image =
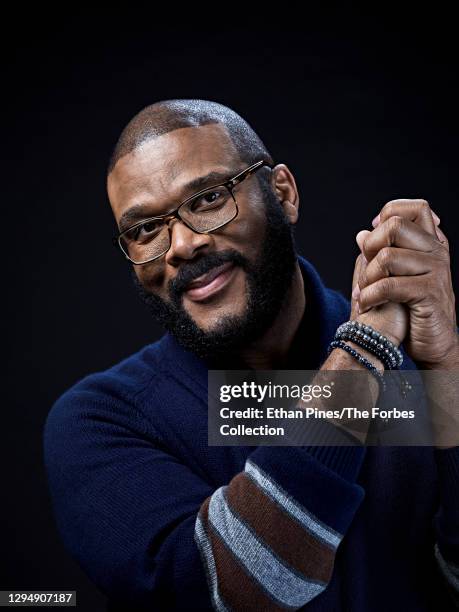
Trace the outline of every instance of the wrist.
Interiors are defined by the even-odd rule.
[[[401,343],[401,339],[396,336],[392,334],[390,327],[385,320],[384,320],[370,311],[357,316],[355,320],[365,325],[369,325],[377,331],[383,335],[398,348]]]
[[[356,350],[360,353],[381,372],[384,372],[385,368],[383,363],[372,353],[350,340],[346,340],[346,343]]]

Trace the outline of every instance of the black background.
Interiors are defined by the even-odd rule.
[[[245,23],[241,13],[228,5],[225,18],[214,15],[209,26],[148,17],[140,12],[127,15],[110,8],[111,20],[72,14],[53,22],[37,15],[4,24],[4,33],[11,36],[4,46],[3,185],[4,289],[7,369],[3,406],[5,460],[2,464],[2,550],[1,589],[77,589],[80,610],[104,610],[104,599],[63,549],[54,525],[42,462],[42,426],[53,401],[82,375],[107,367],[159,337],[161,332],[137,298],[130,282],[127,265],[111,244],[114,225],[105,192],[105,170],[110,151],[126,122],[144,106],[157,100],[175,98],[204,98],[227,104],[246,118],[268,147],[277,163],[285,162],[295,175],[301,196],[301,216],[296,237],[301,251],[318,269],[326,283],[348,294],[356,252],[355,233],[367,227],[386,201],[401,197],[425,197],[442,220],[442,227],[450,239],[454,274],[458,268],[457,183],[458,153],[458,88],[455,37],[451,15],[414,12],[408,16],[340,12],[306,15],[301,21],[278,5],[272,23]]]

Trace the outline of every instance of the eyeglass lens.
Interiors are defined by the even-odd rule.
[[[196,231],[202,233],[213,231],[232,220],[237,214],[236,202],[230,190],[226,186],[212,187],[184,204],[180,210],[180,217],[192,228]],[[170,245],[170,233],[166,222],[162,219],[151,219],[130,229],[121,236],[121,245],[124,251],[134,263],[142,263],[160,256],[167,251]]]

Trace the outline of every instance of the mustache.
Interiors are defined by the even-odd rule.
[[[199,259],[182,265],[176,277],[170,281],[168,287],[170,296],[173,300],[177,301],[192,281],[213,269],[226,263],[230,262],[247,270],[250,264],[246,258],[234,249],[206,254]]]

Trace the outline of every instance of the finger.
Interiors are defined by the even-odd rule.
[[[442,230],[438,227],[436,229],[438,238],[441,243],[443,244],[445,248],[449,251],[449,242],[446,236]]]
[[[383,247],[366,267],[364,275],[360,280],[360,287],[361,289],[383,278],[394,276],[415,276],[431,272],[435,262],[431,255],[417,251],[393,247]]]
[[[354,270],[352,285],[351,310],[351,320],[357,317],[359,310],[359,305],[358,301],[360,293],[360,288],[358,282],[359,277],[366,264],[363,255],[359,254],[357,258]]]
[[[356,236],[356,241],[362,254],[361,259],[356,278],[357,287],[356,289],[357,293],[361,288],[365,286],[365,272],[368,262],[363,254],[363,247],[366,237],[372,233],[368,230],[361,230]],[[356,299],[358,300],[358,295],[355,295]]]
[[[442,233],[439,227],[441,221],[437,214],[432,210],[431,211],[431,212],[433,219],[436,233],[437,237],[440,242],[444,243],[444,239],[442,237]],[[380,224],[381,220],[381,216],[379,213],[372,221],[372,226],[375,228]]]
[[[439,217],[432,211],[428,202],[423,199],[396,199],[385,204],[379,215],[379,223],[382,223],[393,216],[399,216],[407,220],[418,224],[427,232],[435,236],[436,234],[435,228],[440,222]]]
[[[371,261],[374,257],[382,248],[395,246],[396,247],[418,251],[429,252],[435,251],[439,247],[439,243],[437,239],[417,224],[402,217],[398,216],[392,216],[377,226],[365,239],[363,245],[363,252],[368,262]]]
[[[426,275],[419,276],[397,277],[390,277],[381,279],[369,285],[361,290],[359,298],[360,308],[360,313],[366,312],[370,308],[390,302],[412,305],[422,300],[425,295]]]
[[[358,245],[361,252],[363,252],[363,246],[366,239],[371,233],[371,231],[367,230],[362,230],[356,234],[356,241]]]
[[[435,211],[431,211],[434,222],[436,234],[438,239],[441,242],[445,242],[442,238],[442,233],[439,227],[438,227],[440,223],[440,218],[433,212]],[[381,220],[381,216],[379,213],[372,221],[372,226],[375,228],[380,224]]]

